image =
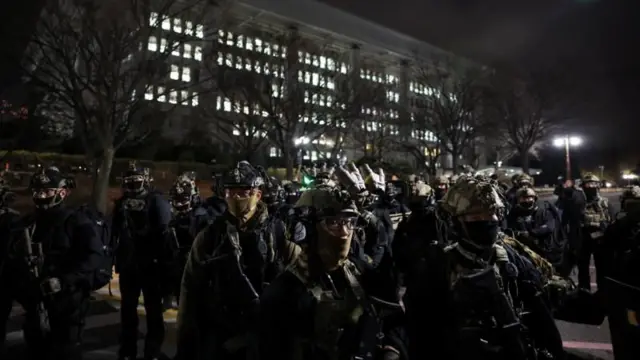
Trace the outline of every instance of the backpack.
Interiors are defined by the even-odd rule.
[[[101,243],[101,251],[98,268],[94,273],[90,281],[90,290],[93,291],[97,290],[109,284],[112,278],[112,270],[113,270],[116,245],[112,240],[109,227],[104,215],[98,210],[88,206],[84,205],[76,209],[76,213],[81,213],[90,221],[98,238]]]
[[[568,242],[568,236],[562,224],[561,214],[556,206],[548,202],[545,202],[545,207],[548,212],[552,215],[556,222],[555,231],[553,235],[552,244],[548,245],[552,247],[545,250],[551,251],[557,253],[563,253]]]

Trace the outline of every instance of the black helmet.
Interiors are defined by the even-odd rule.
[[[238,165],[225,173],[223,177],[223,184],[224,188],[258,188],[264,185],[264,180],[258,171],[246,161],[242,161],[237,164]]]
[[[43,168],[40,172],[35,173],[30,182],[30,186],[29,187],[32,192],[34,202],[37,208],[48,209],[57,206],[64,200],[64,197],[59,190],[73,188],[73,181],[71,181],[59,171],[59,169],[55,167],[50,167],[48,168]]]
[[[143,192],[148,184],[149,178],[149,172],[143,168],[138,167],[134,161],[131,161],[127,170],[123,173],[122,178],[122,187],[126,193],[139,193]]]

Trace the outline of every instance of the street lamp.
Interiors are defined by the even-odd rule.
[[[570,148],[572,147],[576,147],[582,144],[582,139],[579,137],[566,135],[555,139],[554,138],[553,145],[560,148],[564,146],[565,152],[566,179],[567,181],[571,180],[571,171]]]
[[[622,178],[625,180],[627,180],[627,185],[630,186],[632,180],[637,180],[638,178],[638,176],[634,174],[623,174]]]

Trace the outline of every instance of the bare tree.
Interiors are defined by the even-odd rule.
[[[23,123],[29,119],[29,112],[27,106],[17,106],[6,100],[2,99],[0,102],[0,148],[8,151],[3,158],[9,155],[11,151],[15,150],[17,144],[22,138],[27,126]]]
[[[474,139],[481,134],[485,123],[485,119],[479,106],[481,97],[480,86],[482,79],[480,70],[463,66],[452,61],[436,63],[419,62],[415,70],[416,87],[413,92],[420,95],[415,103],[413,119],[414,128],[419,131],[427,132],[423,139],[418,141],[418,146],[438,143],[444,153],[451,155],[453,168],[458,169],[460,157],[473,145]]]
[[[536,156],[539,149],[545,139],[561,125],[562,119],[557,112],[559,101],[553,84],[559,84],[548,73],[528,74],[517,77],[510,77],[502,74],[494,73],[489,80],[488,98],[484,100],[485,110],[496,122],[497,128],[494,134],[495,141],[503,144],[502,152],[520,156],[523,172],[528,173],[530,156]]]
[[[144,139],[155,129],[162,128],[166,118],[172,111],[197,105],[199,84],[205,79],[195,79],[191,70],[177,69],[180,58],[188,58],[192,61],[201,61],[203,43],[209,36],[204,31],[214,31],[216,9],[212,2],[204,0],[171,1],[119,0],[110,2],[85,1],[81,2],[50,2],[43,9],[35,36],[31,39],[26,56],[22,60],[29,81],[46,92],[58,121],[66,119],[83,142],[87,155],[95,165],[93,199],[98,208],[105,209],[108,183],[115,152],[125,145],[131,145]]]

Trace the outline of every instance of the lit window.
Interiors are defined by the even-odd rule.
[[[160,52],[164,52],[166,50],[167,46],[167,40],[163,38],[162,38],[160,42]]]
[[[166,102],[165,88],[159,86],[157,90],[157,101],[162,102]]]
[[[282,58],[286,58],[287,54],[287,48],[286,46],[282,46],[281,49],[281,56]]]
[[[280,91],[279,85],[274,83],[271,87],[272,87],[272,96],[277,98],[281,96]]]
[[[241,59],[238,55],[235,60],[235,65],[236,69],[241,70],[243,69],[242,58]]]
[[[222,53],[220,52],[218,52],[217,61],[218,65],[223,65],[224,63],[224,57]]]
[[[242,35],[238,35],[236,39],[236,46],[240,48],[244,48],[244,36]]]
[[[229,99],[225,99],[224,102],[224,111],[230,112],[232,109],[232,105],[230,100]]]
[[[263,43],[261,39],[257,38],[255,40],[255,51],[260,52],[262,52],[262,47]]]
[[[233,58],[232,54],[226,54],[225,61],[225,65],[231,67],[233,66]]]
[[[176,44],[172,44],[173,48],[172,49],[172,55],[175,56],[181,56],[180,46]]]
[[[202,24],[197,24],[196,27],[196,31],[195,36],[202,39],[203,37],[204,39],[204,28]]]
[[[347,67],[345,63],[342,63],[340,67],[340,72],[344,74],[347,74]]]
[[[327,66],[328,70],[335,71],[335,61],[332,59],[327,59]]]
[[[240,132],[239,130],[234,128],[232,131],[232,134],[235,136],[240,136]]]
[[[325,69],[327,66],[327,58],[324,56],[320,56],[320,60],[319,64],[320,68]]]
[[[199,99],[198,94],[194,94],[191,100],[191,104],[194,108],[195,107],[199,105]]]
[[[253,39],[249,37],[246,38],[246,43],[245,45],[247,50],[253,50]]]
[[[151,11],[149,18],[149,26],[156,27],[158,24],[158,13],[152,12]]]
[[[312,65],[315,66],[319,66],[319,60],[318,56],[314,55],[312,59]]]
[[[188,102],[189,94],[187,90],[182,90],[181,93],[181,99],[180,97],[181,103],[186,103]]]
[[[194,59],[198,61],[201,61],[202,59],[202,47],[200,46],[195,46],[194,53]]]
[[[335,83],[333,79],[329,78],[327,78],[327,88],[333,90],[335,89]]]
[[[305,53],[305,58],[304,60],[305,64],[311,64],[311,54],[307,53]]]
[[[145,100],[153,100],[154,96],[154,87],[152,86],[148,86],[150,87],[147,87],[145,93],[145,97],[144,95]]]
[[[162,22],[162,29],[165,30],[171,30],[171,20],[168,18],[164,18]]]
[[[315,86],[319,85],[319,75],[317,73],[313,73],[312,76],[312,85],[316,85]]]
[[[265,42],[263,46],[264,50],[264,53],[267,55],[271,55],[271,48],[269,43],[267,42]]]
[[[191,80],[191,74],[190,69],[191,68],[185,67],[183,68],[182,69],[182,81],[186,82],[190,82]]]
[[[233,33],[229,32],[227,32],[227,39],[226,44],[229,46],[233,46],[235,42]]]
[[[182,33],[182,28],[181,19],[176,18],[174,19],[173,20],[173,30],[178,33]]]
[[[252,70],[252,66],[251,59],[247,58],[244,58],[244,64],[245,70],[250,71]]]
[[[222,98],[219,96],[217,96],[216,103],[216,110],[221,110],[222,106]]]
[[[279,150],[275,147],[270,147],[270,149],[269,156],[272,157],[277,157],[277,152],[278,154],[277,150]]]
[[[310,82],[311,84],[311,74],[309,72],[305,72],[305,78],[304,82],[309,84]]]
[[[254,71],[261,74],[262,70],[261,64],[259,60],[255,60],[254,67]]]
[[[178,66],[176,65],[171,65],[171,69],[170,78],[174,80],[178,80],[180,77],[180,70]]]
[[[184,34],[187,35],[192,36],[193,34],[193,23],[190,21],[185,21],[185,27]]]
[[[154,52],[158,50],[157,38],[154,36],[150,36],[149,39],[148,46],[148,50],[150,51],[154,51]]]
[[[191,58],[192,49],[192,45],[190,44],[184,44],[184,48],[183,57],[186,58]]]
[[[169,96],[169,103],[174,104],[178,103],[177,102],[177,91],[173,90],[171,90]]]
[[[280,48],[278,44],[273,44],[273,55],[276,56],[277,56],[279,52],[279,48]]]

